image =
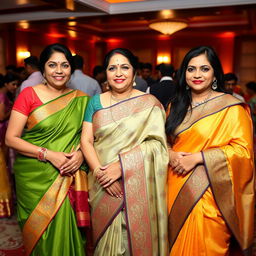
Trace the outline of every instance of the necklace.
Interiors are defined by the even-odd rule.
[[[199,106],[207,102],[210,98],[212,94],[212,90],[210,90],[210,91],[206,98],[203,100],[199,102],[191,102],[192,108]]]
[[[198,113],[197,116],[201,116],[201,115],[204,111],[205,107],[207,104],[212,94],[212,89],[207,96],[203,101],[199,102],[192,103],[191,101],[191,104],[192,106],[190,110],[188,110],[187,114],[184,119],[184,124],[185,124],[189,121],[192,116],[192,111],[197,111],[194,113]],[[196,107],[200,106],[203,105],[201,108],[195,109]]]
[[[118,125],[119,125],[117,121],[117,119],[116,121],[113,115],[111,106],[115,104],[116,101],[118,103],[125,100],[130,99],[130,98],[132,95],[133,91],[132,91],[125,97],[121,98],[117,98],[110,92],[111,93],[110,98],[110,112],[112,120]],[[112,103],[112,99],[114,102],[115,103]]]
[[[132,92],[128,94],[128,96],[122,98],[118,98],[114,96],[113,96],[112,92],[110,98],[111,99],[116,102],[119,102],[130,98],[132,94]],[[111,102],[110,100],[110,104],[111,106]]]

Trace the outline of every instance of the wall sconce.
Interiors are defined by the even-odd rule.
[[[157,64],[166,63],[168,63],[169,65],[170,61],[170,56],[168,55],[158,55],[157,58]]]
[[[167,19],[163,19],[165,20],[158,20],[152,21],[149,25],[150,28],[158,31],[166,35],[170,35],[174,33],[187,27],[188,26],[187,22],[182,20],[178,20],[172,19],[173,20]]]
[[[19,57],[17,58],[23,59],[29,57],[31,55],[29,51],[18,51],[17,56]]]
[[[77,32],[72,30],[68,30],[68,33],[71,38],[76,38],[77,36]]]

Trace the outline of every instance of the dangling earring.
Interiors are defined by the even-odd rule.
[[[43,77],[42,84],[46,85],[47,83],[46,79],[45,78],[45,74],[43,72]]]
[[[187,84],[186,86],[186,90],[189,90],[190,88]]]
[[[109,90],[110,89],[108,81],[105,82],[106,86],[106,89]]]
[[[212,86],[211,86],[213,90],[216,90],[218,86],[217,83],[217,79],[215,79],[212,84]]]
[[[137,86],[136,85],[136,81],[135,81],[137,73],[136,71],[133,79],[133,87]]]

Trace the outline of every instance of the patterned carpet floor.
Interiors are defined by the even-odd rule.
[[[11,218],[0,219],[0,256],[25,256],[24,252],[22,238],[19,226],[18,225],[16,218],[16,216],[14,216]]]
[[[0,219],[0,256],[25,256],[24,251],[20,229],[17,222],[16,217],[17,216],[14,216],[11,218]],[[256,230],[255,230],[254,251],[253,256],[256,256]],[[255,225],[256,227],[256,222]]]

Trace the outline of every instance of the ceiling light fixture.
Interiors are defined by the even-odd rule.
[[[174,33],[187,27],[188,25],[186,21],[182,20],[168,19],[164,19],[166,20],[157,20],[150,22],[149,26],[150,28],[158,31],[166,35],[170,35]]]

